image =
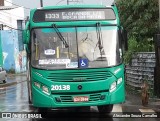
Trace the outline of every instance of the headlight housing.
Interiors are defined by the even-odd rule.
[[[47,87],[43,85],[42,87],[42,91],[46,94],[49,95],[49,91],[48,87]]]
[[[112,92],[115,90],[116,90],[117,86],[121,84],[123,80],[122,77],[120,78],[116,81],[111,84],[110,89],[109,91]]]
[[[34,84],[36,87],[40,89],[41,87],[40,83],[36,82],[34,82]]]
[[[110,92],[113,92],[116,88],[116,84],[117,86],[116,82],[116,81],[112,83],[110,87]]]

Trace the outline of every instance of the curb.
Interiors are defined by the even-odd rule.
[[[160,103],[160,98],[149,98],[150,101],[155,102],[159,101]]]
[[[7,77],[11,77],[20,76],[26,76],[28,75],[24,73],[22,74],[7,74]]]
[[[8,83],[0,84],[0,89],[2,87],[6,87],[18,84],[19,83],[21,83],[26,81],[28,80],[23,80],[25,81],[13,82]]]

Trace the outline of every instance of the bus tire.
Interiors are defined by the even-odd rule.
[[[113,108],[113,104],[108,105],[98,106],[98,109],[99,113],[108,114],[112,111]]]
[[[27,80],[28,94],[28,103],[31,104],[32,104],[32,95],[31,84],[30,73],[31,75],[30,70],[31,72],[30,67],[30,63],[31,62],[27,61]]]
[[[39,112],[47,113],[48,109],[48,108],[39,107],[38,109],[38,113]]]
[[[48,108],[44,108],[40,107],[42,108],[38,108],[38,113],[40,113],[42,117],[42,118],[46,118],[48,115]]]
[[[31,104],[32,104],[32,100],[31,91],[31,87],[30,82],[26,82],[28,83],[28,103]]]

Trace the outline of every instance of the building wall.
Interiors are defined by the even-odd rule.
[[[3,59],[3,66],[5,70],[10,71],[11,69],[15,69],[14,53],[14,42],[15,42],[17,41],[16,36],[16,35],[15,31],[13,32],[9,30],[5,30],[7,31],[1,31],[1,39],[2,43]]]
[[[22,26],[24,26],[25,25],[20,26],[20,24],[25,22],[24,19],[24,8],[22,7],[13,6],[12,1],[13,0],[6,0],[8,1],[4,1],[4,6],[1,6],[0,15],[0,25],[3,25],[3,30],[0,30],[0,65],[2,65],[3,66],[5,70],[10,71],[17,73],[23,72],[26,71],[26,54],[24,50],[23,51],[23,46],[21,37],[23,37],[19,34],[22,34]],[[20,29],[21,31],[18,30]],[[20,47],[22,48],[19,48]]]
[[[3,65],[3,60],[2,47],[1,34],[0,32],[0,67],[4,66]]]
[[[24,13],[24,7],[22,6],[23,7],[19,7],[15,5],[14,6],[14,2],[12,5],[12,0],[8,0],[4,1],[4,0],[0,0],[1,1],[2,1],[3,4],[4,2],[4,6],[0,6],[0,24],[3,24],[4,26],[4,30],[10,30],[12,28],[17,29],[17,20],[22,20],[22,22],[25,18]]]
[[[0,6],[3,6],[4,4],[4,0],[0,0]]]
[[[12,6],[12,0],[4,0],[4,6]]]
[[[134,53],[136,54],[132,55],[132,59],[130,64],[128,65],[126,65],[126,81],[127,85],[129,85],[137,89],[141,90],[141,86],[142,86],[144,81],[146,81],[149,85],[151,90],[155,89],[154,88],[154,70],[156,61],[155,58],[155,52],[140,52],[138,53]]]
[[[17,29],[17,20],[21,20],[24,21],[24,8],[22,7],[17,7],[19,8],[15,8],[10,10],[0,10],[0,24],[3,24],[4,26],[4,30],[8,30],[13,29],[11,28]],[[6,24],[6,28],[5,26]]]
[[[2,44],[3,60],[3,67],[7,72],[11,72],[20,73],[26,71],[26,55],[25,51],[19,51],[18,38],[18,30],[4,30],[2,31],[1,32],[1,40]]]

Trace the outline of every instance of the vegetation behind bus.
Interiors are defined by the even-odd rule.
[[[124,56],[125,63],[129,63],[133,54],[136,52],[149,52],[154,51],[154,46],[153,37],[156,32],[157,32],[158,28],[158,0],[133,0],[129,2],[127,1],[129,0],[117,0],[117,2],[116,2],[118,7],[120,18],[122,26],[125,27],[128,33],[128,44],[129,46],[128,51]]]

